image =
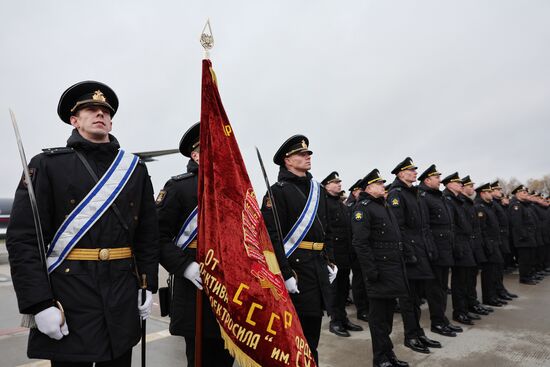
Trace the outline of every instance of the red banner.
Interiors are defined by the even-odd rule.
[[[249,178],[232,128],[224,110],[218,90],[216,79],[210,60],[203,60],[200,141],[198,255],[204,288],[218,323],[227,348],[236,359],[241,367],[258,366],[316,366],[304,336],[300,323],[287,291]]]

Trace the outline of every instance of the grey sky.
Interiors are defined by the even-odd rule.
[[[550,113],[550,2],[545,0],[369,1],[224,1],[48,0],[1,1],[0,6],[0,165],[2,173],[0,197],[11,196],[22,173],[8,113],[8,106],[16,112],[29,158],[45,147],[63,146],[71,130],[56,115],[57,99],[66,87],[80,80],[93,79],[107,83],[118,93],[120,104],[112,132],[129,151],[175,148],[183,132],[199,118],[202,49],[197,39],[206,20],[210,16],[216,44],[211,56],[223,99],[256,191],[261,195],[265,191],[254,151],[255,144],[262,150],[272,182],[276,180],[277,170],[270,159],[283,140],[298,132],[309,136],[314,156],[312,173],[319,181],[334,169],[340,172],[345,188],[376,166],[387,179],[393,179],[389,173],[395,164],[410,154],[421,171],[434,162],[444,174],[457,170],[480,183],[498,176],[525,179],[549,173],[548,140]],[[184,172],[186,162],[181,156],[170,156],[148,165],[156,193],[169,177]]]

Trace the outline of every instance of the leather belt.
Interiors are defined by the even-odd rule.
[[[325,245],[324,243],[313,242],[307,241],[303,241],[299,244],[298,248],[301,249],[317,251],[321,251],[324,249]]]
[[[394,242],[373,242],[372,245],[373,248],[378,249],[397,249],[402,250],[403,246],[402,247],[402,243]]]
[[[100,261],[105,261],[132,258],[132,251],[131,247],[123,247],[121,248],[98,248],[94,249],[80,248],[75,248],[67,255],[66,260],[77,260]]]
[[[197,247],[197,240],[193,240],[191,243],[190,242],[186,248],[192,249],[196,249]]]

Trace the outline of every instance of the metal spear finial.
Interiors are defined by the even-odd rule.
[[[205,58],[209,60],[209,51],[213,48],[214,44],[214,40],[213,36],[209,19],[208,19],[202,31],[200,38],[200,42],[205,51]]]

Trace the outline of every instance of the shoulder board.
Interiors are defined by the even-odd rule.
[[[355,205],[355,202],[350,202],[346,204],[347,207],[351,207]]]
[[[70,153],[74,152],[73,148],[69,147],[55,147],[53,148],[48,148],[42,149],[43,153],[46,155],[52,155],[61,154]]]
[[[420,194],[420,196],[425,197],[426,195],[426,191],[421,191]]]
[[[286,184],[286,182],[284,181],[279,181],[274,184],[280,187],[284,187]]]
[[[370,199],[365,199],[360,202],[363,206],[367,206],[371,201]]]
[[[177,181],[181,180],[194,176],[195,174],[191,172],[186,173],[182,174],[175,176],[174,176],[170,179]]]
[[[394,187],[396,188],[392,188],[389,190],[389,194],[390,193],[394,191],[400,192],[402,191],[402,187]]]

